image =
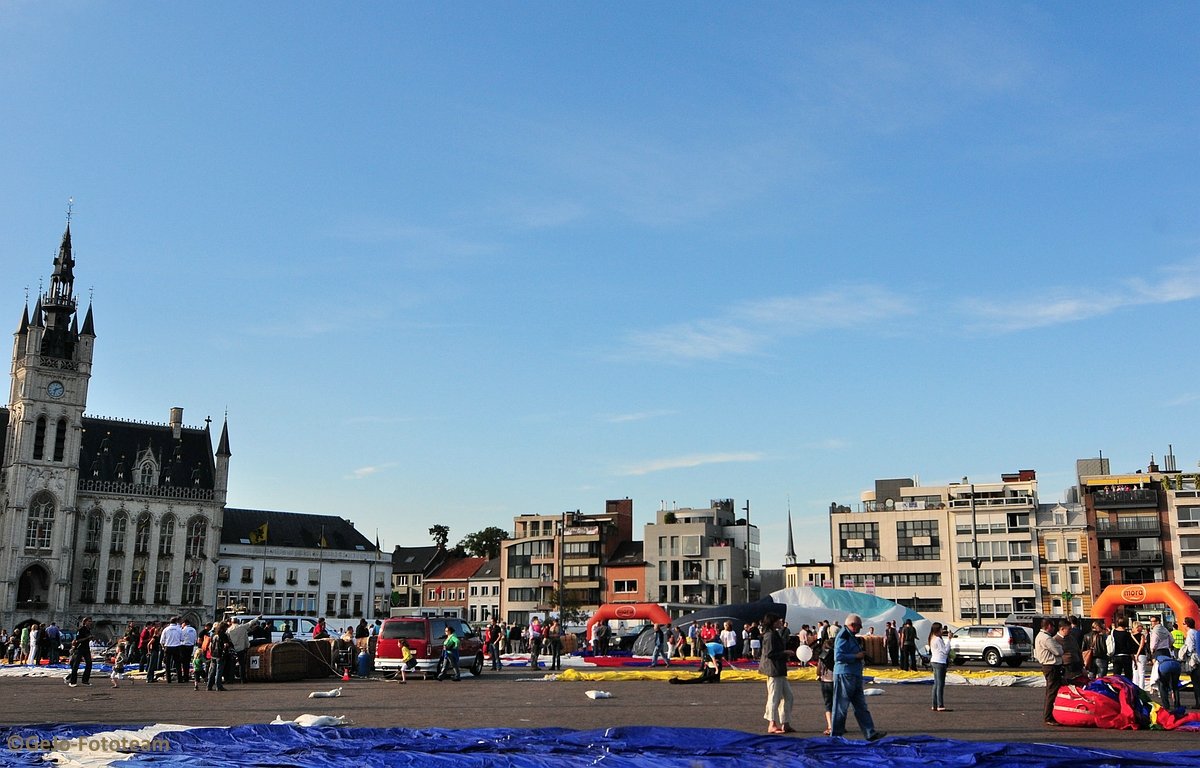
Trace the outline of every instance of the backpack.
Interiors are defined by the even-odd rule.
[[[1110,632],[1106,637],[1106,648],[1108,655],[1110,658],[1114,656],[1116,652],[1116,641],[1115,636]]]

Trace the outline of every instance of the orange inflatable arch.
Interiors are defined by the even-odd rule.
[[[660,605],[652,603],[622,603],[620,604],[605,604],[600,606],[587,622],[585,632],[585,640],[590,641],[593,626],[598,622],[612,620],[648,619],[656,624],[668,624],[672,621],[669,616]]]
[[[1093,604],[1092,617],[1105,619],[1110,625],[1117,607],[1121,605],[1140,605],[1150,603],[1165,603],[1171,607],[1175,614],[1176,619],[1182,626],[1184,618],[1190,616],[1200,628],[1200,610],[1195,602],[1175,582],[1158,582],[1145,584],[1109,585]]]

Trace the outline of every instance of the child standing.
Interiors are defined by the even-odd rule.
[[[113,688],[119,688],[119,680],[125,677],[125,668],[128,658],[128,648],[126,642],[123,640],[118,643],[116,651],[113,658],[110,676]]]
[[[199,691],[199,681],[202,677],[206,678],[205,669],[204,647],[201,645],[197,645],[194,650],[191,662],[192,668],[194,686],[194,690]]]

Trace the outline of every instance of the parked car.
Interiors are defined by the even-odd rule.
[[[242,623],[253,621],[264,621],[268,626],[271,632],[271,643],[282,642],[286,629],[290,627],[294,639],[301,641],[310,640],[317,621],[315,617],[288,615],[274,615],[250,614],[230,614],[226,618]]]
[[[469,669],[474,676],[481,676],[484,665],[484,649],[481,636],[463,620],[450,617],[392,617],[384,620],[377,639],[375,668],[381,670],[398,670],[402,662],[399,641],[404,639],[417,656],[417,669],[426,676],[435,672],[442,654],[446,626],[451,627],[459,639],[459,669]]]
[[[1032,655],[1032,645],[1029,633],[1024,627],[1013,625],[972,625],[960,628],[952,634],[950,639],[951,657],[958,661],[977,659],[981,660],[989,666],[996,667],[1006,662],[1009,666],[1017,667]]]

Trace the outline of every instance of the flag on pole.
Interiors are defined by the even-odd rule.
[[[268,530],[268,523],[265,522],[257,528],[252,530],[249,535],[249,540],[251,544],[256,545],[261,544],[265,545],[267,540]]]
[[[321,531],[320,537],[317,544],[318,548],[324,549],[328,547],[328,543],[325,535],[324,526],[322,526]]]

